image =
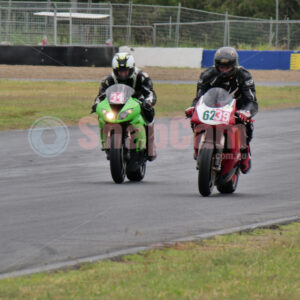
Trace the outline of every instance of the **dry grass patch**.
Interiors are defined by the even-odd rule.
[[[53,116],[61,119],[68,125],[73,125],[78,123],[80,119],[89,115],[94,99],[98,93],[99,83],[83,82],[40,82],[0,80],[0,130],[13,129],[28,129],[36,119],[45,116]],[[156,107],[156,117],[170,117],[179,116],[184,117],[184,109],[190,105],[196,93],[196,85],[182,85],[156,84],[155,88],[158,98]],[[260,109],[277,109],[295,107],[300,106],[300,87],[257,87],[257,94]]]

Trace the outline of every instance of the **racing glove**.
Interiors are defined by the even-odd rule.
[[[194,112],[195,108],[196,107],[191,106],[193,107],[190,107],[186,109],[185,110],[185,114],[187,118],[193,117],[192,116]]]
[[[250,111],[240,110],[238,112],[237,110],[238,118],[243,122],[247,122],[247,121],[251,116],[251,115]]]
[[[143,108],[147,110],[151,109],[152,107],[152,103],[150,99],[145,99],[144,101],[143,99],[142,106]]]
[[[100,103],[100,101],[99,97],[96,97],[96,98],[93,105],[91,109],[91,114],[97,111],[96,110],[98,103]]]

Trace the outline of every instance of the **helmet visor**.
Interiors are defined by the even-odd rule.
[[[122,79],[123,80],[127,79],[128,78],[130,74],[130,70],[127,68],[121,68],[117,70],[118,78]]]
[[[226,73],[230,72],[233,68],[231,65],[225,64],[221,64],[219,65],[218,66],[218,70],[222,73]]]

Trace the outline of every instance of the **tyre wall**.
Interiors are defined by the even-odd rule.
[[[68,46],[18,46],[0,45],[0,64],[19,65],[31,65],[76,66],[86,66],[107,67],[111,66],[112,56],[118,51],[118,47],[111,47],[107,46],[103,47],[90,47]]]

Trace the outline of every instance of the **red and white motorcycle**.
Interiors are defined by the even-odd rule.
[[[194,157],[197,161],[198,179],[198,186],[200,194],[204,196],[209,196],[212,192],[215,184],[220,193],[232,193],[236,190],[240,173],[241,150],[246,148],[246,128],[244,123],[239,121],[236,115],[236,99],[224,89],[220,88],[212,88],[200,98],[192,115],[191,120],[194,132]]]

